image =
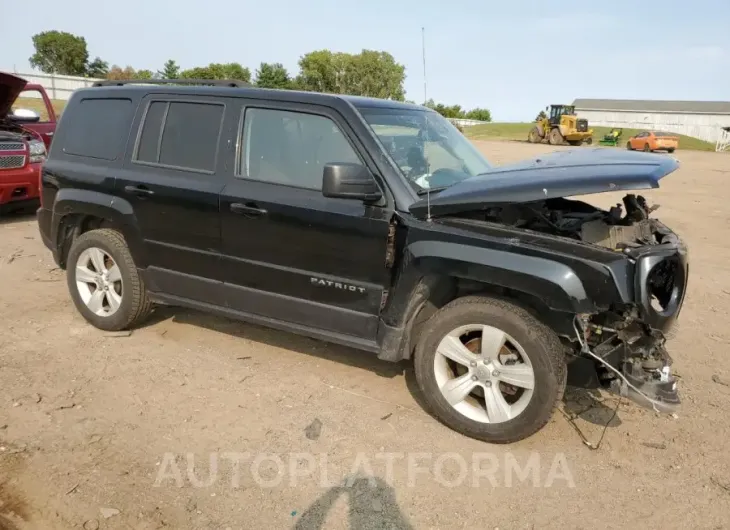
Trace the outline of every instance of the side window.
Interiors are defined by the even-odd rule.
[[[322,116],[300,112],[253,108],[247,108],[245,112],[242,136],[243,149],[241,151],[242,158],[239,163],[239,173],[244,177],[252,179],[312,189],[321,189],[324,164],[338,162],[361,163],[360,159],[338,126],[329,118]]]
[[[132,103],[130,99],[88,98],[82,100],[72,111],[71,117],[65,120],[63,126],[63,152],[67,154],[107,160],[114,160],[122,153],[131,123],[132,113]]]
[[[33,110],[39,113],[40,117],[40,123],[50,122],[50,115],[46,106],[45,100],[44,100],[40,91],[36,89],[28,89],[21,92],[13,106],[13,109],[22,108]]]
[[[154,101],[149,104],[139,137],[135,159],[137,161],[171,167],[185,168],[205,172],[214,172],[222,122],[224,114],[224,105],[212,103],[173,101]]]

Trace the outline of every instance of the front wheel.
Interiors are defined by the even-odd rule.
[[[530,131],[528,135],[528,142],[533,143],[538,143],[542,142],[542,138],[537,127],[533,127]]]
[[[643,151],[646,152],[651,152],[651,148],[649,144],[647,143],[646,143],[643,148]]]
[[[673,148],[669,148],[668,150],[668,154],[669,152],[670,154],[674,152],[676,150]]]
[[[629,142],[631,141],[627,142],[626,146],[627,150],[633,150],[633,148],[631,142]]]
[[[564,138],[558,129],[556,127],[550,131],[549,136],[549,143],[552,145],[562,145],[565,143]]]
[[[86,320],[94,326],[105,331],[120,331],[133,326],[143,321],[151,311],[151,304],[144,283],[139,275],[123,236],[117,231],[110,229],[97,229],[84,233],[74,240],[68,255],[67,282],[72,299],[77,309]]]
[[[531,436],[548,422],[565,389],[567,370],[563,348],[557,336],[525,309],[505,300],[470,295],[449,303],[432,316],[418,340],[414,357],[414,364],[417,381],[427,406],[437,419],[460,434],[492,443],[511,443]]]

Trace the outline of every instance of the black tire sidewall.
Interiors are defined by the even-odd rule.
[[[134,310],[132,296],[128,296],[132,283],[131,272],[127,264],[127,260],[120,256],[118,251],[103,234],[92,231],[79,236],[72,245],[67,258],[67,284],[72,299],[77,309],[86,320],[99,329],[112,331],[121,329],[127,326]],[[91,247],[98,247],[110,255],[120,270],[122,279],[122,300],[119,308],[113,315],[105,317],[97,315],[88,308],[81,298],[76,285],[75,273],[78,259],[82,252]]]
[[[535,433],[549,421],[557,400],[562,396],[565,379],[565,367],[554,367],[548,347],[555,346],[557,339],[545,341],[544,333],[553,333],[545,328],[534,329],[531,322],[524,320],[518,313],[505,310],[505,305],[470,303],[437,313],[431,320],[416,348],[414,364],[419,386],[430,409],[442,423],[455,430],[470,437],[493,443],[508,443],[523,439]],[[535,375],[535,386],[531,400],[524,411],[514,419],[498,424],[481,423],[470,419],[456,411],[445,399],[437,386],[434,370],[434,359],[439,342],[449,331],[470,323],[475,323],[491,325],[504,331],[520,344],[529,358]]]

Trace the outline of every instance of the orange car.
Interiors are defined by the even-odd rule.
[[[632,150],[642,150],[648,152],[660,150],[665,150],[670,153],[677,149],[679,144],[679,137],[671,133],[652,131],[647,132],[642,132],[630,138],[627,144],[627,149]]]

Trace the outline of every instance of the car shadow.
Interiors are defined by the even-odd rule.
[[[141,327],[148,327],[171,318],[173,322],[200,327],[235,337],[289,350],[319,358],[324,358],[350,366],[370,371],[382,377],[391,378],[403,375],[409,363],[405,361],[394,363],[378,359],[376,354],[314,339],[288,332],[226,318],[186,308],[165,306],[156,308],[151,316]]]
[[[348,523],[345,527],[354,529],[371,528],[391,528],[401,530],[410,530],[414,528],[403,513],[398,505],[394,489],[379,477],[372,477],[359,476],[346,479],[340,484],[329,489],[306,509],[293,525],[292,530],[318,530],[324,528],[328,515],[338,500],[343,496],[347,496],[348,508]]]
[[[30,207],[15,211],[4,211],[0,210],[0,226],[5,225],[9,225],[31,221],[35,221],[35,216],[36,208],[30,208]]]
[[[617,413],[615,400],[606,398],[601,392],[601,385],[598,379],[593,360],[578,358],[569,363],[567,387],[563,399],[563,410],[573,420],[579,418],[584,421],[603,427],[619,427],[622,423]]]

